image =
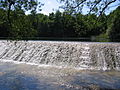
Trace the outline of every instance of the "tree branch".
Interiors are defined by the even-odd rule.
[[[100,16],[110,4],[115,2],[117,0],[114,0],[110,2],[105,5],[105,6],[100,13]]]
[[[80,6],[82,4],[88,0],[82,0],[80,3],[73,7],[71,8],[76,8]]]
[[[96,3],[90,10],[89,13],[93,12],[91,11],[103,0],[100,0],[97,2]]]

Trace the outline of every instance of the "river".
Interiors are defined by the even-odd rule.
[[[31,65],[23,63],[19,64],[17,62],[17,64],[9,62],[0,62],[0,90],[120,90],[120,72],[116,71],[101,71],[85,70],[81,70],[73,68],[67,68],[57,67],[47,66]]]

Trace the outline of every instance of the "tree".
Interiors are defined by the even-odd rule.
[[[119,19],[120,15],[120,6],[109,15],[108,24],[107,34],[108,34],[110,41],[119,42],[120,42],[120,17]]]
[[[84,20],[85,22],[85,16],[81,14],[76,14],[75,19],[75,21],[73,25],[74,29],[77,34],[78,37],[87,37],[86,34],[87,34],[87,30]]]
[[[57,11],[54,15],[54,13],[51,13],[49,16],[50,21],[49,25],[51,30],[49,31],[53,32],[50,34],[54,37],[75,37],[76,36],[74,28],[75,19],[76,18],[70,15],[65,12],[61,13],[60,11]]]
[[[52,36],[50,24],[51,22],[48,16],[47,15],[39,14],[38,14],[38,36],[41,37],[48,37]]]
[[[120,4],[120,0],[60,0],[58,1],[66,3],[65,4],[65,5],[61,7],[70,13],[75,13],[82,12],[83,9],[87,7],[89,9],[88,12],[91,13],[95,12],[96,13],[100,15],[103,13],[104,13],[105,10],[112,4],[117,2],[118,7]]]
[[[6,11],[0,8],[0,36],[1,38],[6,37],[8,37],[8,31],[9,29],[7,21]]]
[[[63,24],[64,36],[65,37],[77,37],[76,30],[75,32],[75,27],[74,27],[76,22],[76,18],[74,16],[67,14],[69,13],[63,12],[63,22],[62,20]]]
[[[9,37],[13,36],[17,36],[19,32],[17,32],[21,30],[21,27],[24,27],[25,30],[25,27],[26,26],[27,29],[28,27],[27,28],[28,25],[24,25],[23,23],[24,26],[18,26],[20,25],[24,22],[22,20],[21,22],[21,17],[23,17],[23,20],[26,19],[25,21],[25,23],[29,23],[27,22],[26,21],[27,19],[23,16],[25,16],[25,12],[27,11],[31,11],[32,14],[35,14],[38,7],[39,7],[40,10],[40,7],[44,4],[42,4],[36,0],[0,0],[0,8],[6,11],[7,17],[6,22],[8,22],[9,32]],[[26,34],[30,33],[30,32],[29,30]]]
[[[30,10],[32,11],[30,12],[36,11],[36,10],[39,5],[39,9],[42,5],[42,4],[36,0],[0,0],[0,8],[2,8],[8,11],[8,21],[10,18],[10,11],[13,10],[11,11],[18,10],[23,10],[24,12]]]
[[[37,32],[37,30],[35,30],[32,24],[32,21],[29,19],[30,18],[23,13],[25,12],[21,13],[23,12],[19,13],[18,12],[19,16],[17,15],[16,17],[16,14],[11,16],[13,16],[12,19],[13,17],[12,22],[12,29],[10,33],[12,33],[9,35],[13,35],[9,37],[13,37],[14,40],[14,38],[17,39],[28,39],[28,38],[36,36]]]
[[[63,20],[62,13],[59,11],[57,11],[54,15],[54,29],[53,33],[54,31],[54,36],[57,37],[63,37],[64,35],[63,24]]]

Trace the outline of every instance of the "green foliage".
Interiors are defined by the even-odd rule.
[[[86,9],[88,12],[88,14],[91,13],[99,14],[100,15],[105,12],[105,11],[111,4],[116,3],[120,3],[120,1],[118,0],[57,0],[59,1],[63,3],[64,3],[64,5],[60,7],[62,8],[70,14],[79,13],[80,13],[84,10]],[[119,4],[115,4],[118,5],[119,7]],[[86,8],[87,6],[87,10]]]
[[[100,34],[99,36],[96,36],[94,41],[101,42],[109,42],[109,38],[107,34],[106,33],[102,33],[104,34]]]
[[[120,29],[119,31],[120,25],[120,18],[119,20],[120,12],[120,7],[119,7],[109,15],[102,14],[101,16],[97,16],[95,13],[84,15],[81,13],[70,14],[70,13],[66,11],[64,12],[56,11],[56,13],[50,13],[49,16],[42,14],[38,13],[37,15],[35,11],[28,15],[25,15],[25,11],[22,7],[22,9],[18,8],[11,9],[10,14],[10,23],[8,20],[8,10],[4,8],[0,5],[3,8],[0,8],[0,37],[11,37],[14,39],[31,39],[40,37],[59,38],[88,38],[93,40],[94,41],[103,41],[101,42],[110,41],[118,41],[119,43],[120,33]]]
[[[38,16],[38,30],[37,28],[38,33],[38,37],[41,37],[39,36],[44,37],[50,37],[48,36],[52,35],[50,27],[51,24],[49,24],[53,22],[51,21],[50,21],[49,17],[46,15],[40,14],[36,15]]]
[[[106,23],[107,22],[103,21],[103,16],[98,17],[94,14],[83,15],[81,14],[77,14],[76,17],[76,21],[74,26],[75,30],[79,37],[89,37],[96,36],[104,32],[105,32],[106,28]],[[99,17],[99,21],[98,19]]]
[[[63,28],[63,22],[62,13],[59,11],[57,11],[54,15],[54,24],[51,29],[53,30],[53,34],[55,38],[56,35],[58,37],[62,37],[64,33]]]
[[[0,33],[4,33],[6,34],[0,36],[3,37],[7,37],[15,39],[22,39],[24,36],[24,38],[34,36],[38,33],[37,32],[33,26],[32,24],[33,24],[30,20],[25,14],[26,11],[31,11],[31,14],[34,15],[36,14],[36,11],[39,6],[39,8],[44,4],[42,4],[36,0],[0,0],[0,12],[1,10],[0,15],[1,13],[0,17],[2,18],[6,17],[5,18],[1,23],[0,21]],[[3,10],[6,13],[2,13]],[[2,27],[5,25],[6,23],[6,27]]]
[[[32,25],[32,22],[30,21],[28,17],[24,16],[20,16],[19,19],[17,17],[12,23],[12,29],[11,34],[12,36],[10,37],[15,37],[19,39],[31,37],[36,35],[37,34],[36,29],[35,31]]]
[[[77,37],[76,31],[74,26],[75,26],[76,21],[75,17],[70,15],[65,12],[63,14],[63,27],[64,33],[64,37]]]
[[[41,5],[44,5],[42,4],[36,0],[0,0],[0,8],[2,8],[6,10],[8,9],[8,7],[10,4],[14,6],[11,7],[11,10],[22,10],[26,11],[31,10],[32,11],[37,9],[37,7],[38,5],[40,9]]]
[[[119,19],[120,15],[120,8],[119,6],[116,10],[109,15],[108,26],[107,32],[109,37],[110,41],[120,42],[120,17]]]
[[[0,9],[0,37],[7,37],[8,35],[9,25],[8,27],[7,18],[6,11],[2,9]]]

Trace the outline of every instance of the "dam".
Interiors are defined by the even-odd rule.
[[[52,41],[16,41],[18,42],[12,41],[13,42],[9,41],[1,40],[0,43],[0,60],[3,61],[16,61],[20,62],[31,63],[41,65],[50,65],[64,67],[72,67],[82,69],[103,70],[120,70],[120,44],[118,43],[107,43],[83,42],[76,42]]]
[[[75,42],[53,41],[11,41],[1,40],[0,43],[0,89],[3,90],[56,90],[119,90],[120,88],[120,43],[109,43],[87,42]]]

